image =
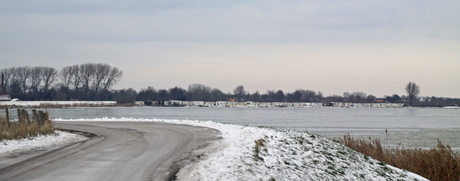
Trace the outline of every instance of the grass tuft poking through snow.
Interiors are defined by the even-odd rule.
[[[357,152],[337,142],[315,135],[311,135],[304,132],[288,131],[224,124],[207,121],[147,119],[121,118],[104,118],[102,119],[78,119],[74,121],[126,121],[161,122],[210,127],[220,131],[223,139],[215,142],[204,150],[197,150],[203,155],[199,161],[185,166],[177,174],[177,180],[427,180],[420,176],[388,165]]]

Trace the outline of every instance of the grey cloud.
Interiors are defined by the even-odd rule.
[[[20,3],[16,1],[2,1],[0,10],[4,16],[1,25],[9,28],[0,32],[5,37],[23,38],[29,36],[50,41],[61,41],[112,42],[116,43],[178,41],[220,43],[328,43],[362,41],[412,40],[425,37],[456,38],[460,37],[455,31],[459,29],[459,24],[449,18],[453,15],[444,13],[455,10],[449,7],[441,6],[447,9],[432,9],[431,1],[392,1],[380,2],[358,1],[257,1],[253,2],[241,1],[122,1],[50,1],[45,3],[36,1],[29,1],[25,3]],[[13,22],[8,22],[7,16],[17,20]]]

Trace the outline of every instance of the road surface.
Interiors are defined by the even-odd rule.
[[[191,150],[206,146],[209,142],[218,138],[220,133],[216,130],[208,128],[159,123],[125,122],[67,122],[65,123],[56,123],[54,127],[92,133],[97,135],[89,140],[48,151],[19,162],[0,168],[0,180],[89,180],[168,180],[174,175],[182,159],[192,157]]]

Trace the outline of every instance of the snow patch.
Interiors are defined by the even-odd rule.
[[[21,152],[33,150],[37,150],[49,147],[58,146],[80,141],[87,139],[87,138],[83,136],[62,131],[56,130],[54,134],[45,135],[41,135],[34,137],[15,140],[6,140],[0,141],[0,155],[6,154],[14,152]]]

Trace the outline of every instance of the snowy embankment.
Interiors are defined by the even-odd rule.
[[[354,151],[338,143],[322,137],[302,132],[274,130],[267,128],[258,128],[224,124],[207,121],[173,120],[121,118],[104,118],[100,119],[79,119],[67,120],[59,119],[55,121],[128,121],[151,122],[160,122],[209,127],[221,131],[223,139],[215,142],[204,150],[198,150],[202,156],[200,161],[187,165],[180,170],[177,176],[178,180],[427,180],[421,176],[390,166]]]
[[[44,148],[62,145],[64,145],[75,142],[81,141],[87,139],[86,137],[79,135],[61,131],[56,130],[54,134],[46,135],[40,135],[35,137],[27,138],[16,140],[6,140],[0,141],[0,155],[6,154],[14,152],[20,152],[34,150],[38,150]]]

